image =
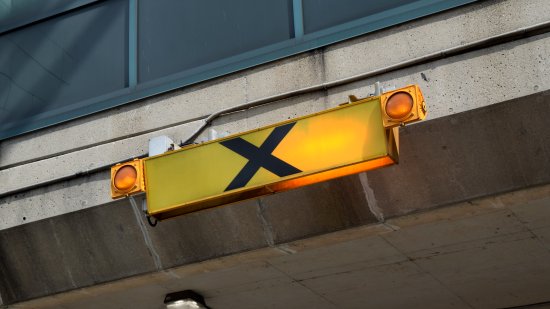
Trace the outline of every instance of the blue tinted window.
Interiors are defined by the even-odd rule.
[[[291,12],[292,5],[289,0],[230,0],[168,0],[160,2],[156,0],[141,0],[139,4],[139,81],[148,81],[164,76],[198,67],[202,65],[289,39],[292,35]]]
[[[54,118],[65,117],[77,110],[86,110],[90,104],[87,100],[124,88],[127,83],[127,41],[126,37],[127,21],[127,2],[122,0],[111,0],[16,31],[5,34],[0,36],[0,131],[11,129],[15,126],[24,127],[36,122]]]
[[[305,33],[309,33],[321,30],[368,16],[407,4],[418,2],[414,0],[392,0],[376,1],[354,0],[303,0],[304,22],[304,27]]]
[[[12,29],[62,12],[93,2],[98,0],[0,0],[0,32]]]

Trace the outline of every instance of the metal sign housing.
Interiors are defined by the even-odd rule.
[[[148,208],[148,214],[160,220],[179,215],[307,185],[396,163],[398,158],[397,128],[384,128],[381,97],[371,97],[314,114],[290,120],[247,132],[192,146],[143,160]]]

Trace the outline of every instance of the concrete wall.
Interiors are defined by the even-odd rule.
[[[307,53],[158,96],[115,109],[0,142],[0,228],[6,228],[109,202],[106,168],[116,162],[146,154],[148,141],[151,137],[164,134],[176,140],[183,139],[200,124],[200,119],[215,111],[256,99],[373,70],[440,50],[464,44],[516,29],[547,21],[548,2],[543,0],[533,1],[510,0],[506,1],[485,1],[425,18]],[[399,86],[412,83],[420,84],[425,94],[429,110],[428,120],[463,111],[484,106],[550,89],[550,69],[547,64],[550,47],[548,34],[535,36],[400,70],[324,91],[298,96],[245,112],[225,116],[216,121],[214,127],[219,131],[234,133],[292,117],[322,110],[342,102],[351,94],[361,97],[373,92],[371,85],[376,81]],[[99,175],[76,177],[69,181],[58,181],[90,171],[98,171]],[[94,186],[93,190],[79,187],[84,184]],[[49,187],[44,185],[52,182],[57,183]]]
[[[99,241],[89,248],[93,256],[102,252],[116,253],[120,243],[103,243],[110,237],[128,237],[127,241],[142,243],[144,228],[126,202],[112,203],[109,193],[109,166],[129,158],[147,154],[148,139],[165,134],[176,140],[185,139],[209,113],[257,99],[374,70],[518,29],[549,21],[550,1],[494,0],[476,3],[244,71],[0,142],[0,222],[3,271],[2,296],[5,302],[12,302],[133,275],[138,271],[131,267],[114,273],[109,257],[98,266],[98,278],[72,264],[48,281],[46,276],[64,256],[33,256],[33,250],[40,252],[74,245],[77,252],[82,241]],[[542,31],[444,58],[392,71],[349,84],[293,97],[249,110],[220,117],[212,124],[216,131],[234,133],[326,109],[345,101],[350,93],[362,98],[373,92],[373,82],[399,86],[415,83],[422,87],[430,114],[425,122],[402,129],[402,165],[261,199],[199,215],[203,219],[181,219],[178,223],[193,226],[220,221],[220,232],[247,215],[251,223],[235,233],[242,236],[246,243],[231,239],[229,247],[199,255],[179,256],[186,248],[183,239],[173,246],[183,251],[171,252],[168,245],[159,245],[162,234],[154,242],[165,249],[155,253],[144,243],[137,246],[129,264],[142,267],[139,272],[146,272],[372,222],[395,216],[482,196],[548,183],[549,135],[545,132],[546,120],[539,115],[548,114],[550,82],[550,34]],[[43,275],[26,274],[24,266],[35,262],[44,263]],[[319,213],[318,223],[304,223],[310,211]],[[192,233],[176,223],[167,223],[181,234]],[[26,280],[45,281],[44,286],[31,286]],[[414,185],[413,194],[395,189]],[[303,213],[293,218],[287,214],[296,211]],[[41,248],[51,241],[54,247]],[[200,241],[217,243],[213,238]],[[206,131],[198,139],[205,140]],[[340,196],[334,192],[348,192]]]
[[[242,309],[273,308],[331,308],[407,308],[420,309],[465,308],[548,308],[548,287],[550,283],[550,202],[550,185],[477,199],[440,208],[436,210],[389,219],[384,222],[344,230],[222,257],[103,284],[24,302],[8,307],[15,309],[118,309],[122,308],[143,309],[166,309],[161,303],[167,293],[188,289],[192,289],[202,294],[211,308],[237,308]],[[75,278],[79,279],[79,273],[72,273]]]

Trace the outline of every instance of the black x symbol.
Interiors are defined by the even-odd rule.
[[[232,181],[225,190],[226,191],[244,187],[256,173],[261,166],[278,176],[282,177],[298,173],[302,171],[276,157],[271,154],[296,123],[295,122],[276,127],[259,148],[239,137],[233,139],[219,142],[224,146],[244,157],[249,160],[236,177]]]

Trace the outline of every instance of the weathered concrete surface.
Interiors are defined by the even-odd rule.
[[[265,197],[259,199],[260,214],[265,222],[276,222],[280,224],[269,226],[268,235],[274,243],[282,243],[306,237],[350,227],[376,222],[376,218],[370,211],[364,190],[357,176],[342,178],[305,187],[299,190],[294,190]]]
[[[550,279],[550,268],[546,260],[550,247],[544,242],[543,235],[537,228],[550,223],[550,198],[543,192],[533,189],[511,194],[465,203],[464,208],[472,208],[487,207],[487,213],[478,215],[475,220],[463,215],[457,216],[458,210],[453,214],[448,214],[445,218],[439,215],[433,216],[444,222],[454,221],[450,224],[417,221],[422,215],[414,216],[409,224],[417,224],[399,233],[387,234],[385,238],[424,270],[435,275],[439,281],[463,299],[468,299],[469,304],[475,308],[502,308],[549,301],[548,295],[539,294],[538,288],[549,285]],[[490,270],[499,270],[499,272],[489,276],[483,274]],[[397,226],[401,226],[402,219],[389,221]],[[500,295],[497,297],[487,297],[487,294]],[[525,262],[517,264],[518,258]]]
[[[239,203],[231,206],[212,209],[165,221],[159,224],[157,228],[152,228],[143,222],[147,227],[146,231],[149,235],[155,251],[159,257],[159,270],[200,261],[229,254],[267,246],[266,240],[263,233],[265,223],[258,219],[257,201],[252,200]],[[141,220],[145,221],[144,215],[140,215]],[[105,212],[110,211],[105,208]]]
[[[61,291],[95,284],[155,270],[154,265],[139,230],[135,228],[135,218],[130,207],[126,207],[125,203],[108,205],[110,212],[107,213],[100,208],[93,208],[73,213],[69,216],[56,217],[31,224],[24,225],[18,228],[5,230],[0,236],[0,245],[2,253],[0,259],[0,284],[2,297],[5,302],[51,294]]]
[[[276,208],[283,205],[267,198],[264,206],[258,199],[200,212],[162,222],[155,228],[148,226],[142,213],[130,206],[128,199],[7,229],[0,232],[0,292],[5,302],[10,303],[101,283],[134,275],[147,273],[267,246],[282,242],[285,238],[296,238],[330,232],[377,221],[369,215],[366,201],[360,190],[360,185],[356,179],[340,179],[307,188],[306,196],[287,196],[289,206],[293,206],[297,209]],[[289,226],[287,218],[279,214],[285,209],[294,213],[294,224],[302,224],[300,229],[284,234],[285,230],[295,230],[295,225]],[[310,194],[326,199],[323,203],[316,203]],[[330,195],[332,190],[341,191],[341,195]],[[323,215],[311,216],[311,212]],[[291,205],[301,199],[302,203]],[[30,269],[27,265],[36,265]]]
[[[377,222],[379,215],[371,212],[369,203],[375,202],[389,229],[405,225],[392,218],[480,197],[550,183],[548,160],[550,132],[545,129],[547,122],[539,116],[550,114],[550,94],[542,93],[403,128],[400,165],[367,173],[366,183],[355,175],[299,189],[181,217],[161,223],[156,229],[147,226],[142,215],[125,200],[0,231],[0,293],[6,304],[140,274],[147,273],[263,247],[276,246],[284,252],[295,250],[279,245],[298,239]],[[412,258],[430,259],[435,251],[453,255],[454,251],[446,247],[456,244],[460,249],[463,242],[478,249],[481,239],[495,237],[495,248],[485,259],[503,254],[508,245],[517,241],[523,243],[529,251],[538,256],[542,254],[528,238],[540,232],[542,237],[548,237],[547,221],[542,219],[547,212],[541,211],[547,201],[539,202],[530,206],[493,213],[489,217],[477,216],[474,222],[456,223],[451,226],[439,225],[413,239],[417,229],[411,229],[406,233],[397,233],[386,239]],[[420,276],[408,283],[415,285],[430,279],[422,274],[426,268],[407,262],[403,266],[386,268],[362,274],[370,276],[394,271]],[[311,286],[316,287],[315,277],[324,271],[306,268],[302,269],[305,277],[310,272]],[[71,190],[85,190],[91,179],[108,177],[101,172]],[[42,198],[49,197],[38,189],[20,197],[22,201],[35,195]],[[547,278],[535,275],[526,281],[537,286]],[[442,278],[459,289],[460,282],[452,280],[452,275],[441,274]],[[360,280],[361,276],[343,275],[333,280]],[[337,296],[337,291],[318,287],[322,294]],[[537,257],[529,261],[529,267],[540,267],[541,260]],[[289,281],[271,282],[285,291]],[[540,197],[517,194],[525,201]],[[493,203],[496,209],[507,202],[502,199]],[[464,288],[462,294],[475,292]],[[503,261],[502,268],[512,262]],[[508,287],[501,286],[502,291],[508,291]],[[474,267],[464,262],[463,267]],[[428,293],[430,288],[417,293]],[[322,258],[315,263],[324,264]],[[108,196],[106,191],[100,198]],[[487,304],[480,302],[479,308]]]
[[[434,120],[401,129],[400,150],[402,154],[399,165],[368,173],[369,184],[375,193],[377,204],[388,217],[407,213],[485,195],[492,192],[501,192],[550,182],[550,133],[546,117],[540,115],[550,114],[550,92],[545,92],[476,110]]]
[[[57,309],[72,308],[133,308],[140,309],[163,308],[162,301],[165,294],[186,289],[193,289],[205,296],[207,304],[213,308],[467,308],[504,308],[530,305],[534,308],[548,308],[548,286],[550,282],[550,268],[547,262],[550,257],[550,246],[540,231],[550,227],[550,186],[547,185],[474,200],[415,214],[388,219],[384,224],[373,224],[206,261],[73,291],[13,305],[7,308]]]
[[[550,86],[548,79],[550,75],[550,70],[546,64],[549,60],[550,50],[550,36],[546,33],[526,39],[519,40],[416,66],[410,68],[376,76],[372,78],[328,90],[327,102],[335,106],[340,98],[347,94],[355,94],[360,97],[368,94],[369,89],[365,87],[379,81],[384,84],[395,85],[419,84],[424,94],[428,108],[427,120],[434,119],[448,115],[465,111],[548,90]]]
[[[15,226],[76,211],[111,202],[110,193],[110,188],[108,184],[110,180],[110,171],[105,171],[91,174],[54,184],[27,191],[23,193],[11,195],[6,197],[0,198],[0,226],[4,229]]]
[[[546,13],[550,7],[550,3],[544,0],[527,1],[517,0],[498,0],[496,1],[483,1],[390,28],[344,42],[328,46],[324,52],[325,72],[327,81],[337,79],[387,66],[416,57],[436,52],[452,47],[465,44],[532,25],[549,21]]]
[[[225,232],[232,226],[229,222],[233,216],[244,218],[245,213],[238,210],[253,211],[253,207],[235,207],[222,209],[213,215],[198,217],[208,222],[196,222],[197,216],[187,216],[180,224],[179,228],[175,228],[168,222],[159,229],[155,229],[155,233],[168,233],[169,237],[163,236],[165,247],[156,248],[146,241],[146,237],[152,237],[147,230],[143,231],[142,218],[138,219],[126,201],[82,211],[7,230],[0,237],[0,243],[2,254],[0,266],[2,295],[6,302],[45,295],[65,290],[88,286],[112,280],[153,271],[160,269],[174,259],[179,265],[197,261],[193,253],[213,257],[248,249],[241,243],[263,245],[262,238],[255,242],[253,238],[262,233],[255,233],[241,225],[234,225],[233,233],[216,233],[215,225],[222,224]],[[227,252],[220,250],[220,243],[230,248]],[[186,243],[189,248],[177,246],[178,241]],[[177,251],[178,255],[170,254],[170,249]],[[168,238],[177,244],[165,242]]]

